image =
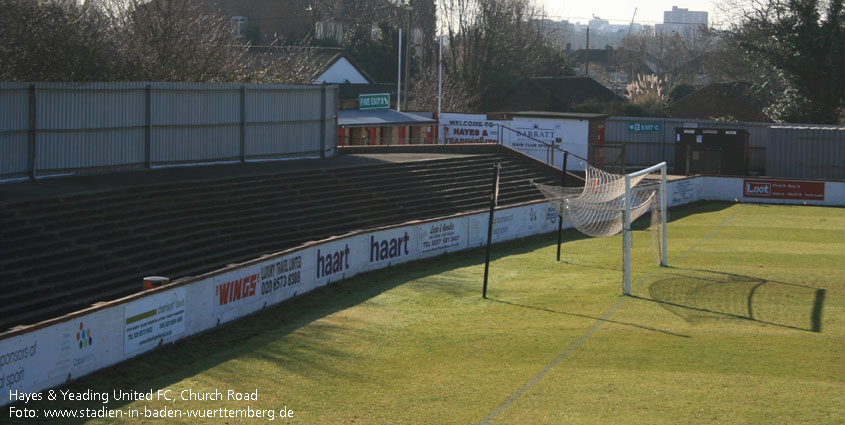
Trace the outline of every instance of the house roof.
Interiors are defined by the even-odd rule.
[[[772,121],[764,114],[763,109],[768,103],[765,95],[754,90],[749,83],[737,82],[735,83],[717,83],[711,84],[684,97],[669,106],[670,111],[673,117],[683,118],[710,119],[720,117],[729,117],[739,121],[758,122],[768,122]]]
[[[587,100],[592,99],[600,101],[607,101],[622,100],[619,96],[610,89],[590,77],[582,76],[576,76],[572,77],[536,77],[527,79],[530,84],[567,104],[574,104],[581,103]]]
[[[558,119],[598,120],[602,120],[606,119],[610,116],[605,114],[585,113],[555,112],[538,111],[521,111],[517,112],[507,112],[487,113],[487,119],[492,120],[509,120],[515,118],[535,118]]]
[[[338,110],[338,126],[343,127],[371,127],[407,125],[412,126],[437,125],[438,121],[418,115],[398,111],[389,109],[376,109],[372,110]]]
[[[612,48],[607,48],[603,49],[589,49],[591,50],[581,49],[570,51],[569,56],[570,61],[577,64],[584,63],[588,57],[590,62],[595,64],[598,63],[605,65],[610,65],[615,54],[615,50]]]
[[[344,59],[365,79],[371,83],[374,82],[373,78],[349,56],[344,53],[341,48],[321,48],[294,46],[250,46],[248,53],[256,56],[265,55],[270,57],[279,56],[287,54],[297,54],[307,48],[310,55],[309,61],[313,61],[312,71],[309,79],[313,81],[323,74],[339,61]]]
[[[325,56],[325,60],[323,64],[322,71],[319,72],[313,77],[316,78],[330,68],[336,63],[342,59],[344,59],[350,63],[355,69],[359,73],[370,83],[374,83],[375,81],[358,63],[349,56],[342,52],[334,52],[334,54],[329,57],[330,51],[326,51],[323,55]]]

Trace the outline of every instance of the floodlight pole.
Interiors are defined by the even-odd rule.
[[[402,66],[402,30],[403,29],[399,28],[398,39],[398,60],[397,83],[397,95],[396,110],[401,112],[401,88]]]
[[[439,40],[439,45],[438,68],[438,100],[437,119],[440,120],[442,101],[442,56],[443,40],[443,36],[441,33]]]
[[[486,251],[485,258],[485,265],[482,297],[486,299],[489,267],[490,255],[490,251],[492,242],[492,238],[494,218],[494,212],[497,200],[499,177],[501,165],[497,163],[494,166],[494,174],[491,194],[490,197],[490,209],[488,226]]]
[[[405,9],[407,12],[407,39],[405,53],[405,73],[404,78],[405,98],[404,102],[405,110],[408,110],[409,94],[409,82],[411,53],[410,51],[413,42],[412,21],[412,16],[413,6],[408,5]]]
[[[563,219],[562,214],[559,214],[558,224],[559,223],[558,229],[557,252],[557,261],[560,261],[561,255],[562,233],[562,221]],[[562,188],[565,188],[566,184],[566,174],[567,166],[568,152],[564,151],[563,161],[562,166]],[[563,204],[564,200],[562,198],[560,201],[561,203],[560,207],[562,211],[564,206]]]

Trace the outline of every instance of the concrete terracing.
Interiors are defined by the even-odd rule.
[[[500,206],[543,199],[530,182],[556,184],[561,175],[522,155],[497,152],[496,146],[446,153],[408,148],[392,154],[363,151],[324,160],[316,159],[169,168],[109,174],[62,177],[26,182],[0,184],[0,283],[5,298],[0,310],[0,329],[29,324],[139,291],[143,276],[162,275],[175,279],[198,274],[306,243],[358,230],[484,209],[488,206],[493,163],[502,162]]]

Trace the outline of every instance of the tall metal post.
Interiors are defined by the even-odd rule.
[[[667,244],[668,240],[667,235],[667,209],[668,211],[666,190],[667,186],[667,167],[665,163],[661,170],[660,201],[662,229],[662,241],[661,266],[666,267],[668,266],[667,257]]]
[[[665,150],[666,142],[666,121],[664,117],[661,121],[661,134],[660,132],[661,141],[660,139],[661,145],[661,160],[662,162],[666,162],[666,154]]]
[[[562,214],[559,214],[558,222],[559,224],[558,229],[557,252],[557,261],[560,261],[561,255],[562,233],[562,221],[563,219]],[[568,156],[568,152],[564,151],[563,163],[562,168],[562,187],[566,187],[566,173]],[[563,199],[561,199],[561,208],[563,208]]]
[[[490,197],[490,208],[487,238],[487,243],[485,257],[485,263],[483,287],[483,293],[482,295],[486,300],[490,255],[490,251],[492,242],[492,238],[494,219],[494,212],[497,201],[498,184],[501,165],[497,163],[494,167],[494,174],[491,194]]]
[[[498,124],[499,129],[498,130],[498,136],[497,153],[501,153],[502,151],[502,147],[505,143],[504,139],[503,128],[501,124]]]
[[[413,7],[409,5],[406,7],[407,15],[407,37],[406,56],[404,81],[405,89],[405,100],[404,106],[406,111],[408,108],[409,79],[410,69],[410,52],[413,38],[412,35],[412,15]]]
[[[590,56],[589,58],[590,53],[589,36],[590,30],[589,25],[586,30],[586,44],[585,65],[585,73],[586,77],[590,77],[589,70],[590,61],[589,63]]]
[[[438,120],[440,119],[442,102],[442,56],[443,40],[443,36],[441,33],[439,40],[439,45],[438,68],[438,103],[437,116]]]
[[[397,82],[397,93],[396,110],[401,112],[401,89],[402,67],[402,30],[403,29],[399,28],[398,41],[398,59]]]
[[[151,136],[152,138],[152,87],[149,83],[145,88],[145,123],[144,132],[145,154],[145,168],[152,168]]]
[[[246,89],[245,85],[241,85],[240,90],[240,115],[239,136],[240,142],[239,146],[240,154],[240,162],[245,164],[246,160]]]
[[[37,152],[37,88],[35,84],[30,84],[29,89],[29,117],[28,140],[28,171],[30,180],[35,180],[37,172],[36,169],[37,164],[36,160]]]
[[[321,114],[320,125],[320,158],[325,160],[326,134],[326,105],[327,101],[326,96],[326,84],[327,83],[323,82],[320,89],[321,97],[321,109],[320,116]]]

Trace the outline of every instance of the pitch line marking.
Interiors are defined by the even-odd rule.
[[[564,359],[602,325],[612,313],[626,301],[627,297],[619,301],[600,317],[594,325],[584,334],[524,385],[515,392],[504,402],[495,409],[478,424],[480,425],[487,425],[489,421],[522,395],[555,366]],[[672,259],[673,262],[679,260],[702,243],[709,239],[729,222],[740,212],[745,208],[744,204],[708,234]],[[634,289],[646,281],[661,270],[658,269],[642,278],[639,282],[631,288],[633,293]]]

